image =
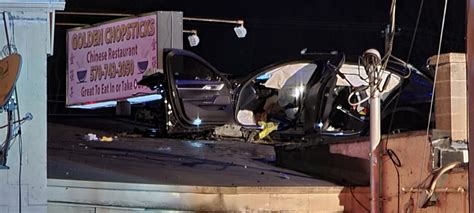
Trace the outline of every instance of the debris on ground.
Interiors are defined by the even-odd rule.
[[[171,151],[171,147],[160,147],[159,146],[158,151],[163,151],[170,152]]]
[[[277,130],[278,128],[278,124],[273,122],[267,122],[259,121],[258,123],[263,129],[262,131],[258,133],[258,135],[257,139],[261,139],[260,140],[266,137],[272,132]]]
[[[88,146],[87,145],[83,143],[79,143],[78,145],[79,147],[83,147],[84,149],[88,149]]]
[[[241,130],[241,126],[236,124],[225,124],[227,125],[216,127],[214,130],[214,135],[222,137],[228,137],[239,138],[243,137],[243,134]]]
[[[113,140],[113,138],[111,137],[106,136],[102,136],[100,139],[101,142],[112,142]]]
[[[287,174],[283,173],[280,173],[280,178],[289,180],[290,178]]]
[[[89,141],[97,141],[99,140],[96,134],[91,133],[87,133],[89,134],[84,135],[84,140]]]

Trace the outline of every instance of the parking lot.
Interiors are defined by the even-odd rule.
[[[122,182],[141,183],[197,185],[230,186],[333,186],[336,185],[298,172],[276,167],[273,163],[275,158],[274,146],[249,143],[238,140],[196,140],[138,137],[132,134],[124,135],[125,131],[134,129],[125,122],[105,119],[69,118],[63,118],[50,121],[48,139],[48,178],[61,179]],[[118,136],[111,142],[89,141],[84,140],[83,136],[89,133],[93,133],[99,136]],[[95,128],[99,126],[104,128]]]

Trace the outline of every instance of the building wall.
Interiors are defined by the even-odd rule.
[[[46,143],[47,122],[46,111],[47,90],[46,85],[47,80],[46,69],[47,50],[49,46],[49,12],[51,8],[46,7],[51,4],[46,2],[43,9],[37,0],[36,8],[28,8],[27,3],[9,1],[15,3],[0,3],[0,8],[11,12],[10,21],[7,25],[12,26],[11,37],[19,52],[22,56],[22,65],[17,86],[20,111],[22,117],[28,112],[33,114],[34,119],[22,125],[22,138],[23,143],[22,156],[21,195],[22,212],[47,212],[47,197],[46,184],[47,180]],[[0,170],[0,213],[19,212],[19,163],[19,140],[16,140],[9,151],[7,165],[11,168],[7,170]],[[2,17],[0,15],[0,51],[6,43],[5,31]],[[4,124],[6,120],[5,113],[0,113],[0,124]],[[0,137],[2,141],[5,136],[5,130],[0,130]]]
[[[427,142],[427,138],[426,133],[421,131],[393,137],[389,139],[388,148],[393,150],[400,160],[402,166],[398,168],[399,176],[388,155],[384,155],[382,161],[383,185],[382,190],[383,202],[382,206],[383,212],[393,213],[400,212],[440,213],[463,212],[468,212],[468,195],[467,191],[468,187],[467,169],[459,169],[453,170],[447,173],[438,181],[437,188],[451,190],[448,192],[439,192],[434,195],[438,198],[433,206],[425,208],[418,208],[418,203],[423,197],[420,192],[404,192],[403,188],[408,191],[412,188],[424,189],[428,188],[430,174],[433,174],[432,163],[432,152],[431,147]],[[400,186],[400,196],[397,200],[398,191]],[[460,191],[454,192],[456,190]]]

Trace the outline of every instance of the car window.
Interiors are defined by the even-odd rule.
[[[240,97],[242,97],[237,108],[237,119],[241,124],[248,125],[256,125],[259,121],[268,122],[276,122],[282,125],[291,125],[299,118],[297,114],[301,108],[302,98],[304,96],[305,88],[309,80],[317,68],[316,64],[308,62],[298,62],[296,63],[285,64],[272,68],[272,69],[258,75],[248,84],[243,87]]]
[[[368,98],[370,95],[370,90],[368,86],[368,78],[365,72],[364,67],[352,64],[343,64],[339,71],[344,75],[345,79],[338,75],[337,76],[336,83],[327,96],[332,98],[332,102],[326,103],[330,110],[329,115],[330,116],[322,118],[317,125],[321,130],[329,132],[361,132],[364,126],[364,123],[368,122],[369,116],[369,103]],[[397,74],[387,71],[382,72],[380,87],[386,85],[385,89],[380,94],[381,101],[384,101],[394,90],[401,83],[401,77]]]
[[[343,64],[340,71],[345,75],[346,79],[342,79],[338,74],[336,86],[349,86],[351,85],[357,87],[364,86],[368,86],[368,77],[365,72],[364,67],[352,64]],[[391,92],[395,88],[399,85],[400,81],[400,76],[388,71],[383,71],[381,86],[387,83],[387,85],[385,89],[381,94],[381,99],[384,100]],[[387,82],[386,81],[390,74],[390,80]]]
[[[194,58],[188,56],[178,55],[174,55],[171,64],[171,70],[176,80],[200,80],[215,81],[220,79],[218,77],[211,68],[202,62],[197,60]]]

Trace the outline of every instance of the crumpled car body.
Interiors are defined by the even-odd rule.
[[[363,67],[356,62],[347,62],[343,53],[327,54],[306,54],[299,57],[278,62],[257,70],[241,79],[232,79],[220,72],[202,58],[189,51],[174,49],[164,49],[164,73],[157,73],[144,77],[139,83],[163,93],[166,118],[166,131],[171,134],[207,131],[224,124],[235,123],[241,126],[244,132],[260,132],[265,130],[265,124],[272,127],[272,132],[284,138],[336,138],[367,135],[369,128],[370,107],[368,101],[363,101],[369,94],[367,78]],[[400,61],[390,61],[382,76],[383,91],[381,92],[382,112],[382,129],[384,134],[390,131],[403,131],[423,129],[428,125],[429,105],[431,98],[432,79],[415,68]]]

